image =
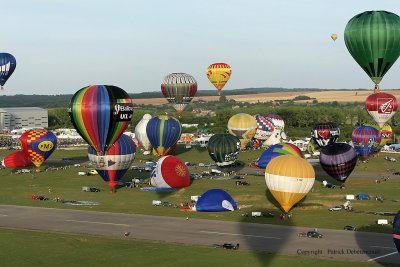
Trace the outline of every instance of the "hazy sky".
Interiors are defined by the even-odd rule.
[[[373,88],[373,83],[348,53],[343,40],[343,34],[346,23],[355,15],[367,10],[385,10],[400,14],[400,4],[398,0],[297,0],[250,1],[240,0],[141,0],[106,0],[13,0],[2,4],[1,12],[0,51],[12,53],[17,59],[17,68],[0,94],[72,94],[81,88],[93,84],[113,84],[130,93],[160,90],[160,84],[164,77],[173,72],[182,72],[194,75],[200,89],[215,89],[205,75],[206,68],[212,63],[225,62],[232,67],[232,76],[224,90],[250,87]],[[400,67],[397,61],[381,81],[381,88],[400,88]],[[333,32],[339,35],[335,43],[330,37]]]

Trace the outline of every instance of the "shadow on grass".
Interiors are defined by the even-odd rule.
[[[280,253],[286,245],[288,241],[283,238],[279,233],[283,231],[287,234],[295,230],[291,228],[286,227],[279,229],[274,225],[269,226],[270,222],[274,221],[276,225],[277,220],[283,220],[279,224],[288,226],[289,225],[294,225],[294,218],[292,218],[285,220],[280,219],[280,214],[283,214],[280,204],[279,204],[267,188],[265,191],[266,200],[272,203],[278,210],[254,209],[252,211],[260,211],[263,216],[259,218],[255,218],[251,216],[251,211],[248,212],[250,217],[243,217],[242,222],[240,225],[240,234],[245,237],[244,241],[248,250],[259,252],[269,252]],[[263,257],[261,253],[254,254],[256,256],[261,266],[269,266],[274,260],[275,256],[267,257]],[[250,226],[249,223],[257,223],[259,224]]]

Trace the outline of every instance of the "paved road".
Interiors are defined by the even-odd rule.
[[[311,230],[309,228],[247,223],[192,219],[143,215],[100,212],[15,206],[7,205],[0,205],[0,227],[22,229],[30,229],[44,231],[92,235],[116,238],[124,238],[123,233],[127,231],[132,232],[128,239],[147,240],[155,240],[192,245],[209,246],[214,243],[220,243],[229,242],[240,243],[240,249],[273,252],[291,255],[304,255],[361,261],[387,262],[400,264],[400,257],[393,243],[391,235],[385,234],[354,232],[326,229],[317,229],[325,235],[323,239],[318,239],[296,236],[299,232]]]

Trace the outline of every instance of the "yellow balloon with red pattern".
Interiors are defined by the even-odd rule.
[[[214,63],[207,68],[207,72],[206,73],[208,78],[213,85],[217,88],[219,92],[219,96],[221,93],[222,88],[223,88],[230,78],[232,71],[231,67],[228,64],[224,63]]]

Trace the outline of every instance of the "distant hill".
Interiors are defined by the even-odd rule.
[[[72,94],[58,95],[27,95],[17,94],[19,95],[7,96],[0,96],[0,107],[23,107],[32,106],[46,108],[67,107],[72,96]],[[230,95],[243,95],[252,94],[269,93],[286,92],[319,91],[328,91],[349,90],[351,89],[334,89],[336,90],[329,89],[307,88],[289,88],[264,87],[262,88],[248,88],[228,90],[223,90],[223,95],[229,96]],[[144,92],[142,93],[129,93],[132,99],[164,98],[161,92]],[[219,91],[215,90],[198,90],[195,97],[210,96],[217,96]],[[356,89],[359,90],[368,90],[366,89]]]

